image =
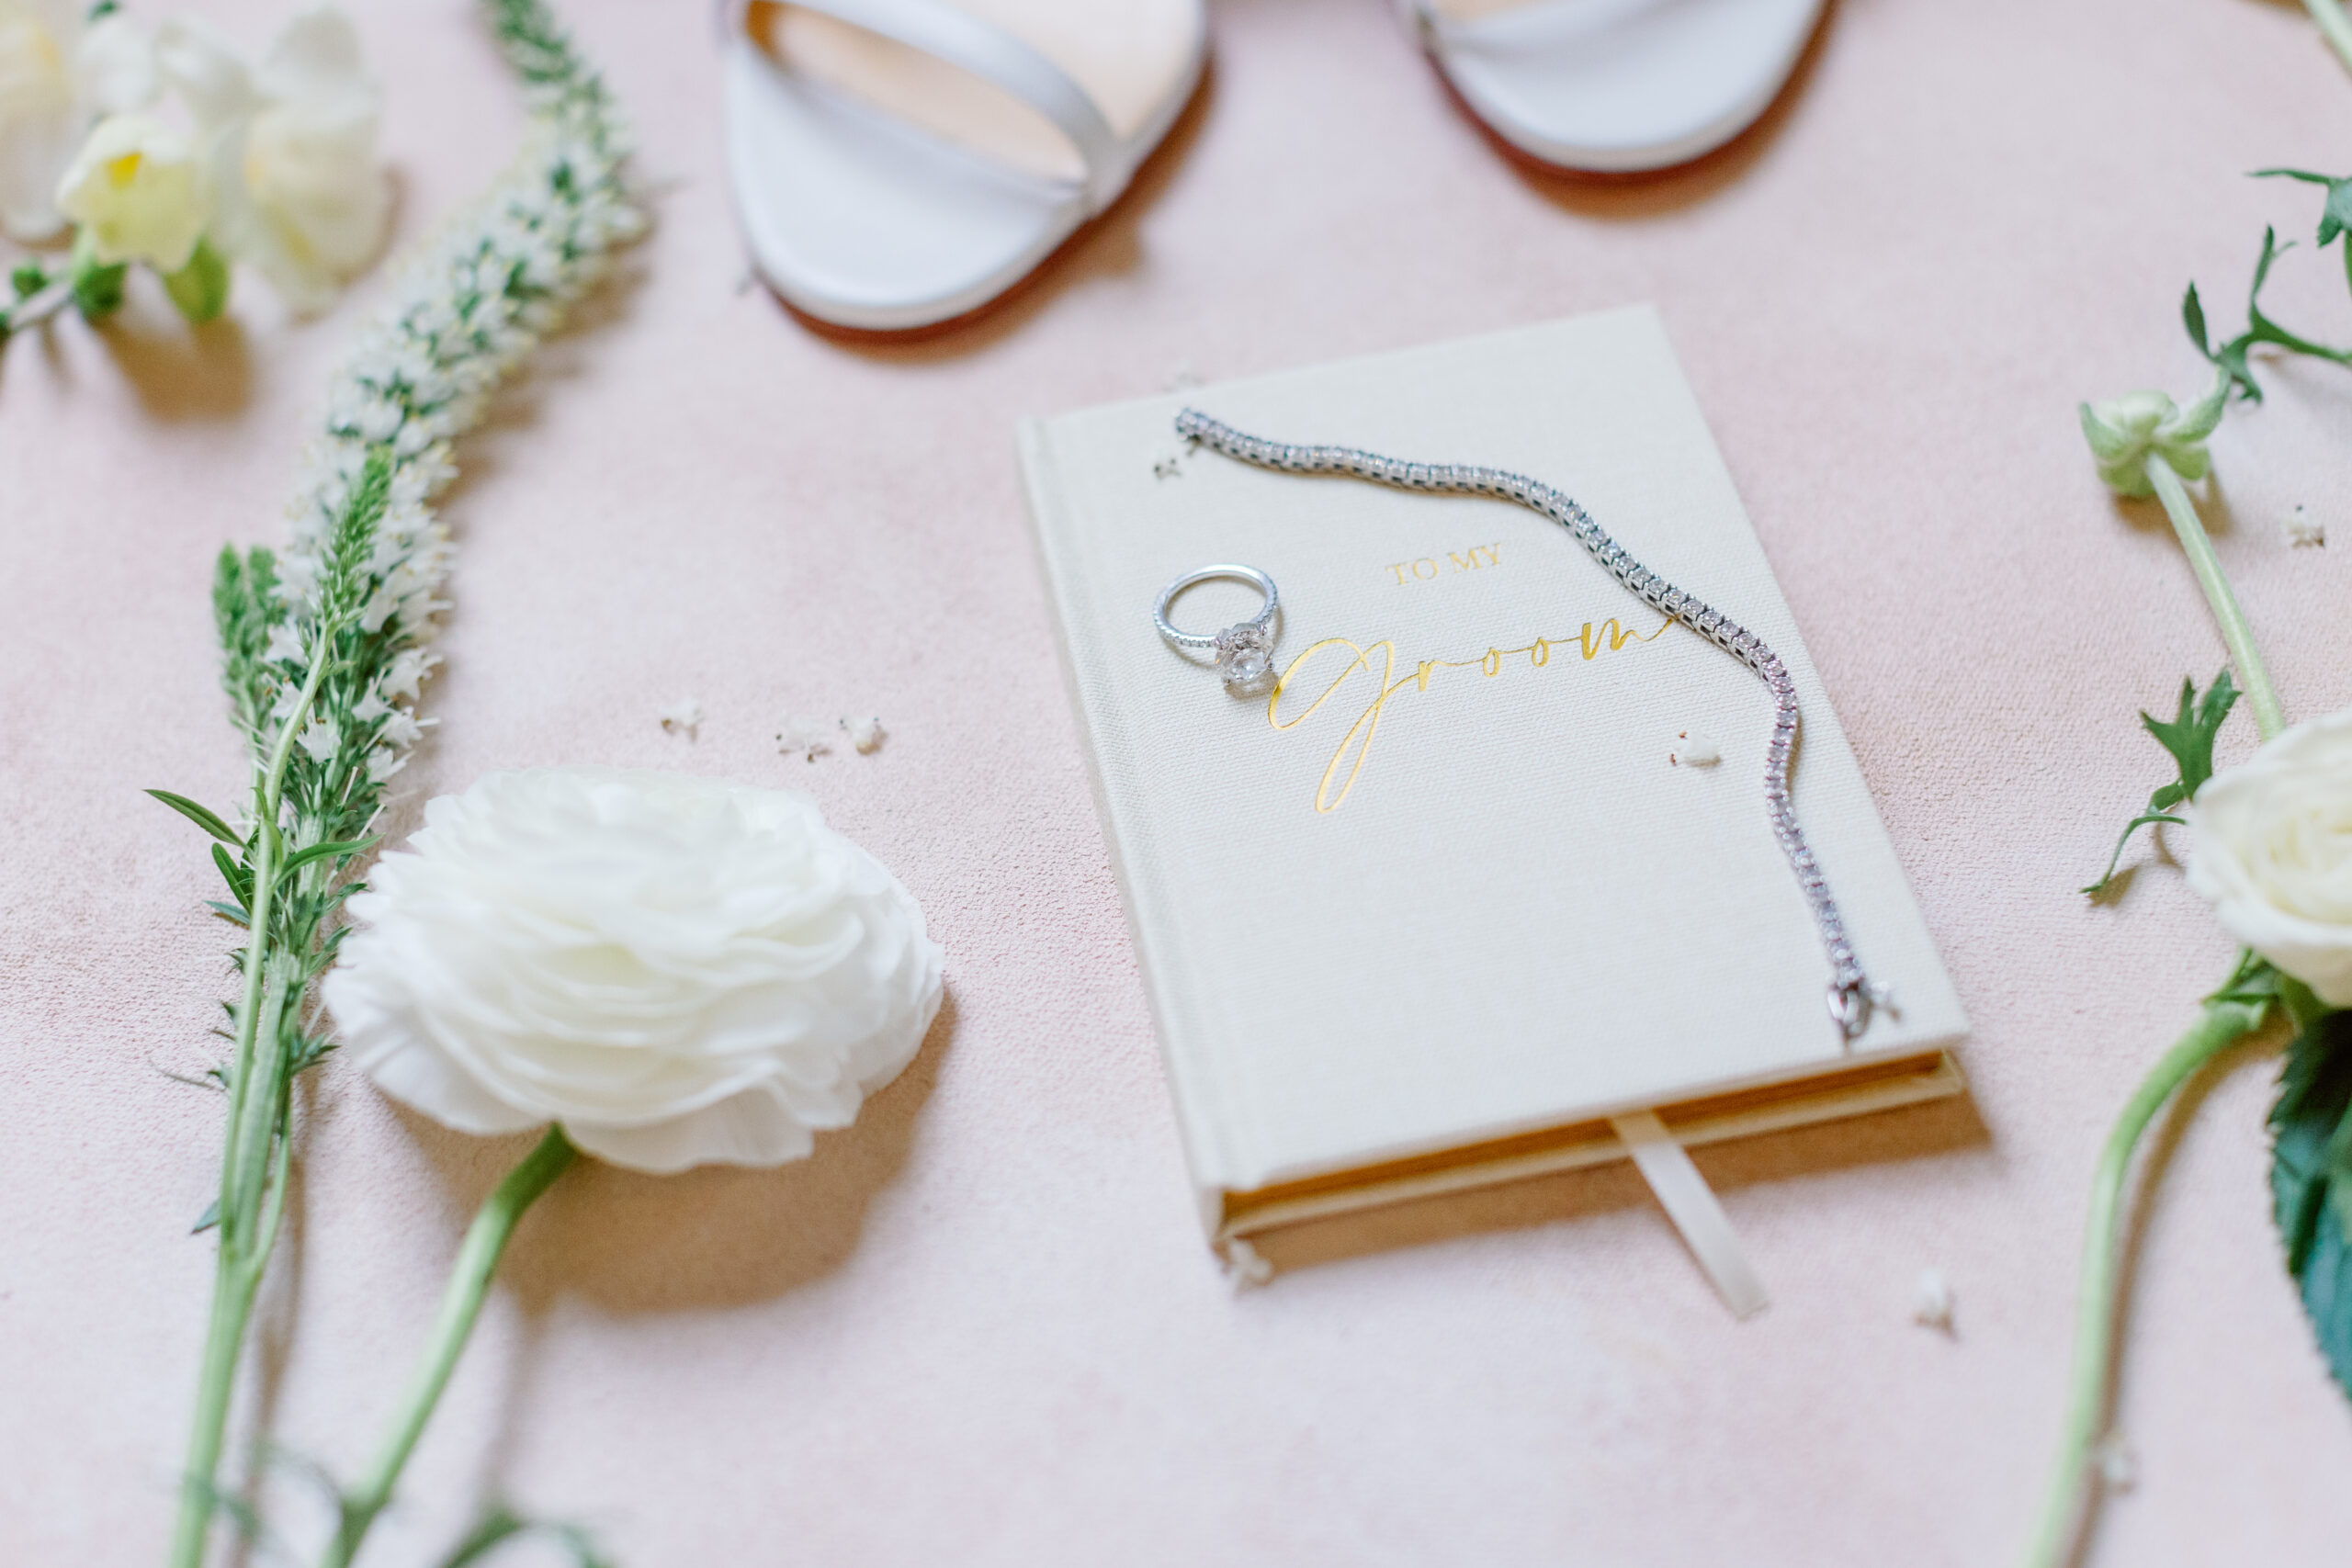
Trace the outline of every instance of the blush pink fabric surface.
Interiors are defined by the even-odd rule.
[[[2229,962],[2229,944],[2159,852],[2111,907],[2075,894],[2163,770],[2132,716],[2223,657],[2161,514],[2106,498],[2074,424],[2077,397],[2205,384],[2176,319],[2188,279],[2233,324],[2263,223],[2307,238],[2315,202],[2247,169],[2347,163],[2352,85],[2294,6],[2247,0],[1838,6],[1790,95],[1758,132],[1696,169],[1621,184],[1534,177],[1501,161],[1370,0],[1255,0],[1216,7],[1213,81],[1136,192],[1006,310],[922,345],[850,345],[815,335],[748,283],[722,173],[707,7],[573,0],[567,12],[640,127],[656,232],[472,442],[446,512],[463,541],[428,744],[405,775],[394,826],[490,769],[567,760],[681,768],[807,789],[920,897],[948,954],[949,1007],[915,1066],[802,1166],[655,1179],[583,1168],[535,1211],[368,1562],[426,1563],[487,1496],[591,1524],[631,1568],[695,1564],[1992,1564],[2018,1551],[2056,1434],[2086,1178],[2116,1107]],[[1236,1296],[1203,1248],[1033,564],[1013,459],[1013,417],[1646,299],[1661,308],[1975,1021],[1970,1100],[1701,1155],[1774,1299],[1754,1322],[1730,1321],[1624,1166],[1269,1247],[1284,1272]],[[222,539],[270,541],[304,435],[374,279],[324,322],[288,323],[257,285],[194,334],[142,283],[119,325],[19,339],[0,364],[0,726],[9,847],[0,872],[0,1561],[26,1566],[159,1561],[187,1415],[213,1249],[187,1233],[217,1180],[218,1101],[165,1076],[202,1070],[228,976],[202,841],[141,786],[227,803],[243,775],[215,683],[206,574]],[[2273,1041],[2199,1080],[2134,1244],[2120,1422],[2141,1472],[2092,1542],[2100,1563],[2337,1562],[2352,1523],[2352,1408],[2330,1384],[2279,1268],[2264,1181]],[[347,1477],[373,1447],[469,1212],[527,1141],[467,1139],[394,1110],[340,1062],[304,1089],[300,1181],[237,1423]],[[2289,366],[2219,434],[2209,514],[2292,713],[2352,704],[2352,377]],[[518,99],[465,4],[374,2],[356,10],[384,84],[405,240],[478,190],[520,127]],[[872,712],[890,731],[876,755],[778,756],[785,716]],[[2284,263],[2275,311],[2346,335],[2341,266]],[[1953,1284],[1956,1335],[1912,1325],[1914,1281],[1932,1266]],[[278,6],[187,0],[257,49]],[[289,1480],[271,1505],[294,1540],[313,1539],[320,1505]],[[2290,551],[2278,523],[2300,501],[2337,540]],[[698,741],[664,736],[659,711],[690,694],[707,712]]]

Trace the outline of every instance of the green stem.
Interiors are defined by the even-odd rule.
[[[38,291],[0,311],[0,339],[10,333],[26,330],[44,322],[57,314],[74,299],[70,277],[61,275]]]
[[[2160,455],[2151,452],[2145,460],[2145,471],[2164,506],[2209,603],[2243,687],[2252,705],[2259,734],[2266,742],[2285,728],[2283,712],[2247,623],[2181,479]]]
[[[2352,71],[2352,21],[2337,0],[2304,0],[2305,8],[2347,71]]]
[[[295,976],[272,949],[273,909],[284,845],[277,824],[292,748],[325,676],[334,637],[322,632],[310,671],[254,788],[255,820],[251,837],[253,892],[243,964],[245,983],[234,1042],[218,1218],[220,1258],[170,1558],[173,1568],[201,1568],[217,1492],[217,1472],[244,1332],[277,1228],[287,1162],[286,1117],[288,1100],[280,1021]]]
[[[2109,1404],[2119,1275],[2118,1232],[2123,1184],[2138,1143],[2149,1122],[2190,1075],[2262,1023],[2268,1010],[2267,1002],[2216,998],[2208,1001],[2197,1023],[2168,1050],[2134,1092],[2110,1133],[2097,1168],[2084,1244],[2069,1396],[2060,1448],[2040,1519],[2025,1561],[2029,1568],[2061,1568],[2072,1545],[2092,1473],[2091,1453]]]
[[[361,1483],[342,1499],[340,1526],[321,1568],[347,1568],[373,1521],[389,1502],[400,1474],[423,1431],[469,1337],[497,1265],[519,1217],[574,1160],[577,1152],[559,1126],[553,1126],[537,1146],[502,1180],[479,1211],[459,1250],[430,1339],[376,1458]]]

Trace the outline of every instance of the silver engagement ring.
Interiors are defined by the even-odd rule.
[[[1273,624],[1280,601],[1274,582],[1264,572],[1242,564],[1219,564],[1204,567],[1177,579],[1161,591],[1154,606],[1154,623],[1163,638],[1181,650],[1212,653],[1215,665],[1229,691],[1240,695],[1263,688],[1272,676]],[[1199,583],[1221,578],[1247,581],[1263,593],[1263,605],[1256,615],[1213,635],[1185,633],[1170,624],[1168,612],[1178,594]]]

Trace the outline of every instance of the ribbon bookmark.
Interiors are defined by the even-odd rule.
[[[1767,1292],[1746,1258],[1717,1199],[1684,1149],[1653,1112],[1644,1111],[1610,1118],[1611,1126],[1725,1305],[1739,1318],[1748,1317],[1767,1305]]]

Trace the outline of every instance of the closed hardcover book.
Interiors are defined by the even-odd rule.
[[[1956,1093],[1965,1019],[1796,626],[1655,313],[1634,309],[1023,423],[1023,475],[1081,733],[1205,1224],[1217,1238],[1622,1156],[1611,1118],[1648,1111],[1690,1145]],[[1626,591],[1557,523],[1504,500],[1407,492],[1348,477],[1282,474],[1185,446],[1173,423],[1188,405],[1253,436],[1511,470],[1564,491],[1646,567],[1760,635],[1793,676],[1803,717],[1793,776],[1795,810],[1863,965],[1889,999],[1851,1041],[1829,1017],[1823,937],[1768,817],[1764,784],[1774,704],[1751,669]],[[1207,564],[1257,567],[1280,588],[1273,690],[1231,694],[1203,657],[1170,647],[1151,617],[1161,587]],[[1183,629],[1210,632],[1255,614],[1261,596],[1244,582],[1213,580],[1182,593],[1170,616]]]

